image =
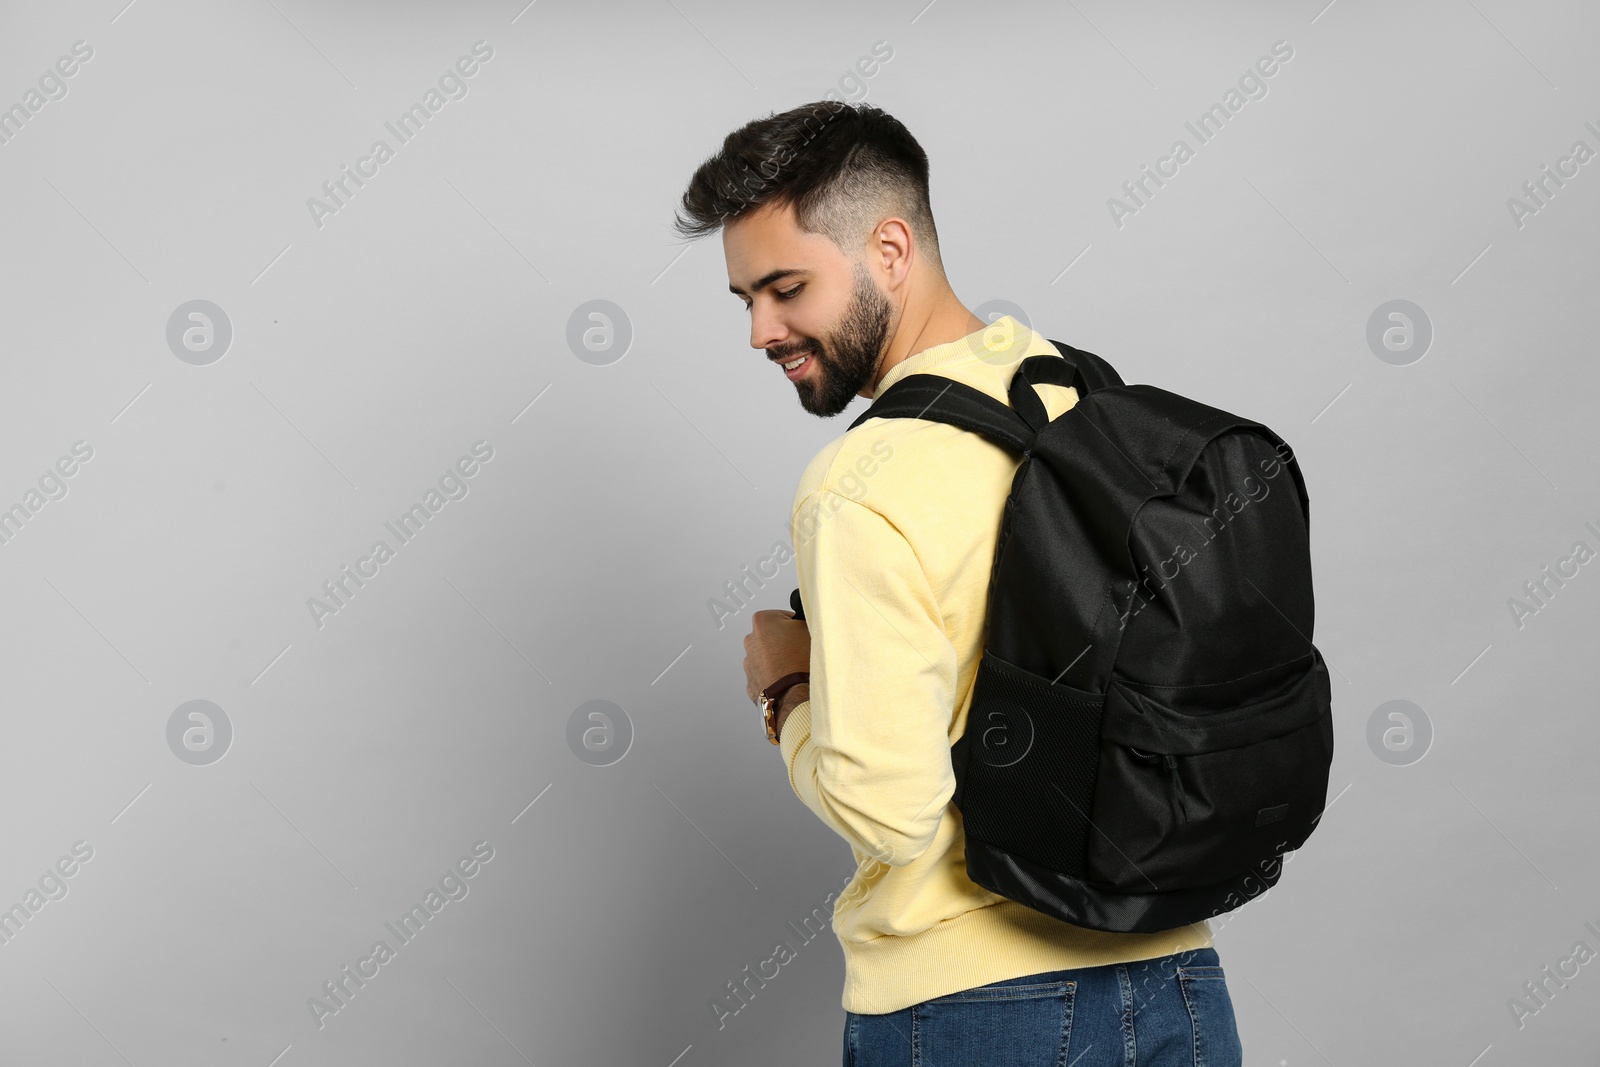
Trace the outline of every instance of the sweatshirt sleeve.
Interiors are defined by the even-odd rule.
[[[794,517],[798,579],[811,638],[809,699],[791,709],[780,735],[780,747],[794,792],[820,819],[859,850],[894,866],[912,862],[930,846],[955,787],[948,734],[954,711],[957,658],[930,586],[910,543],[885,516],[832,490],[820,489],[804,498]]]

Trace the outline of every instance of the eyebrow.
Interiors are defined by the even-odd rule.
[[[812,272],[799,268],[780,268],[766,274],[755,282],[752,287],[753,292],[759,292],[776,282],[792,275],[804,275],[809,276]],[[734,285],[730,284],[729,291],[738,296],[750,295],[743,290]]]

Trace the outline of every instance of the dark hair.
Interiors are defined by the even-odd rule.
[[[822,100],[750,122],[725,138],[721,150],[698,166],[683,195],[674,228],[685,238],[699,238],[766,205],[792,205],[801,231],[826,235],[848,256],[855,257],[870,229],[890,213],[905,218],[934,268],[943,274],[929,195],[929,165],[926,153],[905,126],[881,109],[869,105]]]

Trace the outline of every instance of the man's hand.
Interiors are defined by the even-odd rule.
[[[746,695],[753,703],[764,688],[790,673],[810,670],[810,639],[808,626],[804,620],[795,620],[790,610],[765,609],[753,612],[751,630],[744,640],[746,655],[743,664],[747,677]]]

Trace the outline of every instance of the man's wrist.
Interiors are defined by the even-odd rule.
[[[783,726],[790,712],[799,704],[809,699],[809,684],[802,682],[794,685],[787,689],[781,696],[774,714],[774,725],[775,733],[781,738]]]

